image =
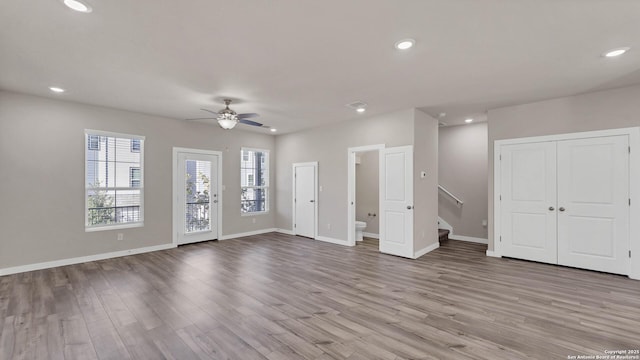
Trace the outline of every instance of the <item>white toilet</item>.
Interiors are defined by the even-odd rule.
[[[363,241],[363,232],[367,225],[366,222],[360,221],[356,221],[355,223],[355,227],[356,241]]]

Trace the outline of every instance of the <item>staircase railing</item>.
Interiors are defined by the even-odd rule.
[[[464,202],[442,186],[443,185],[438,185],[439,190],[440,190],[447,195],[456,201],[458,205],[463,205]]]

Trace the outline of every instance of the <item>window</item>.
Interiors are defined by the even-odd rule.
[[[141,169],[137,167],[131,167],[130,170],[130,187],[133,188],[139,188],[141,184]]]
[[[131,139],[131,152],[140,152],[141,147],[141,143],[140,139]]]
[[[143,205],[144,169],[143,164],[144,138],[139,136],[122,134],[109,133],[91,130],[85,130],[86,152],[85,177],[85,227],[87,231],[99,230],[117,227],[126,227],[141,226],[143,222]]]
[[[101,137],[94,135],[88,135],[87,145],[87,149],[90,150],[100,150],[100,145],[99,138]]]
[[[241,213],[246,215],[268,212],[269,208],[268,198],[269,182],[269,152],[266,150],[243,148],[241,151]]]

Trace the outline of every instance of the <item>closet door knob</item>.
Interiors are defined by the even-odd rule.
[[[559,210],[559,211],[564,212],[565,210],[565,208],[564,207],[560,207]]]
[[[550,211],[554,211],[555,209],[553,206],[549,207],[548,211],[549,210]]]

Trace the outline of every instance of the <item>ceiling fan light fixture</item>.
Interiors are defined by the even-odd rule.
[[[230,117],[221,117],[217,119],[217,120],[220,127],[226,130],[230,130],[234,128],[238,122],[238,120]]]

